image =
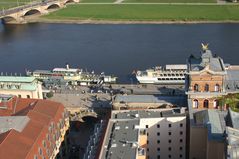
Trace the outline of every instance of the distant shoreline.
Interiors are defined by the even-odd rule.
[[[156,21],[152,20],[153,21],[141,20],[143,21],[135,20],[97,20],[91,20],[93,19],[85,20],[79,20],[61,19],[49,19],[41,18],[37,18],[29,21],[29,23],[56,23],[61,24],[59,23],[66,24],[208,24],[227,23],[239,23],[239,21],[228,20],[220,21],[212,21],[208,20],[202,21],[193,21],[173,20],[172,21],[168,20],[169,21],[165,20],[159,21],[161,20]]]

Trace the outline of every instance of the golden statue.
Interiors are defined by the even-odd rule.
[[[205,44],[201,43],[202,47],[203,52],[204,51],[208,50],[208,45],[210,44]]]

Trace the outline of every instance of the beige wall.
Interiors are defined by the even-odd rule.
[[[146,155],[150,158],[157,159],[159,154],[161,158],[165,159],[170,157],[167,156],[171,155],[171,158],[180,159],[180,155],[182,155],[182,159],[186,159],[185,147],[186,149],[186,117],[169,117],[167,118],[145,118],[140,120],[140,128],[142,129],[146,129],[148,137],[148,139],[147,137],[148,143],[146,147],[148,150]],[[169,124],[171,124],[171,127],[169,127]],[[182,127],[180,127],[180,124],[182,124]],[[148,128],[146,128],[146,125],[148,125]],[[171,132],[171,135],[169,135],[169,132]],[[180,142],[180,139],[182,139],[182,142]],[[171,140],[171,143],[169,143],[169,140]],[[171,150],[169,150],[169,147],[171,147]],[[180,147],[182,147],[182,150],[180,150]],[[158,148],[160,148],[160,151],[158,151]],[[179,133],[182,132],[182,134]],[[157,134],[160,133],[160,135]],[[159,139],[159,144],[158,142]]]

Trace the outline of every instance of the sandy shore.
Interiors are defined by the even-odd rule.
[[[66,20],[60,19],[52,19],[40,18],[37,18],[33,19],[27,21],[30,23],[37,23],[35,22],[44,23],[54,23],[71,24],[191,24],[216,23],[239,23],[239,21],[226,20],[226,21],[189,21],[176,21],[178,20],[172,21],[165,21],[167,20],[159,21],[142,21],[134,20],[130,21],[126,20],[94,20],[90,19],[86,20],[74,20],[64,19]]]

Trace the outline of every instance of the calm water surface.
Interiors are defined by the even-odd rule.
[[[210,49],[215,53],[224,58],[225,62],[233,64],[239,64],[239,24],[183,24],[133,25],[104,25],[84,24],[80,25],[68,24],[26,24],[28,25],[4,26],[0,25],[0,72],[14,72],[22,73],[27,69],[33,70],[38,69],[51,69],[55,67],[64,67],[66,62],[70,63],[73,67],[78,67],[89,70],[93,70],[99,73],[104,71],[107,74],[114,74],[120,77],[120,82],[124,82],[129,81],[129,74],[135,69],[145,69],[157,65],[185,63],[187,57],[191,54],[199,54],[201,42],[210,43]]]

